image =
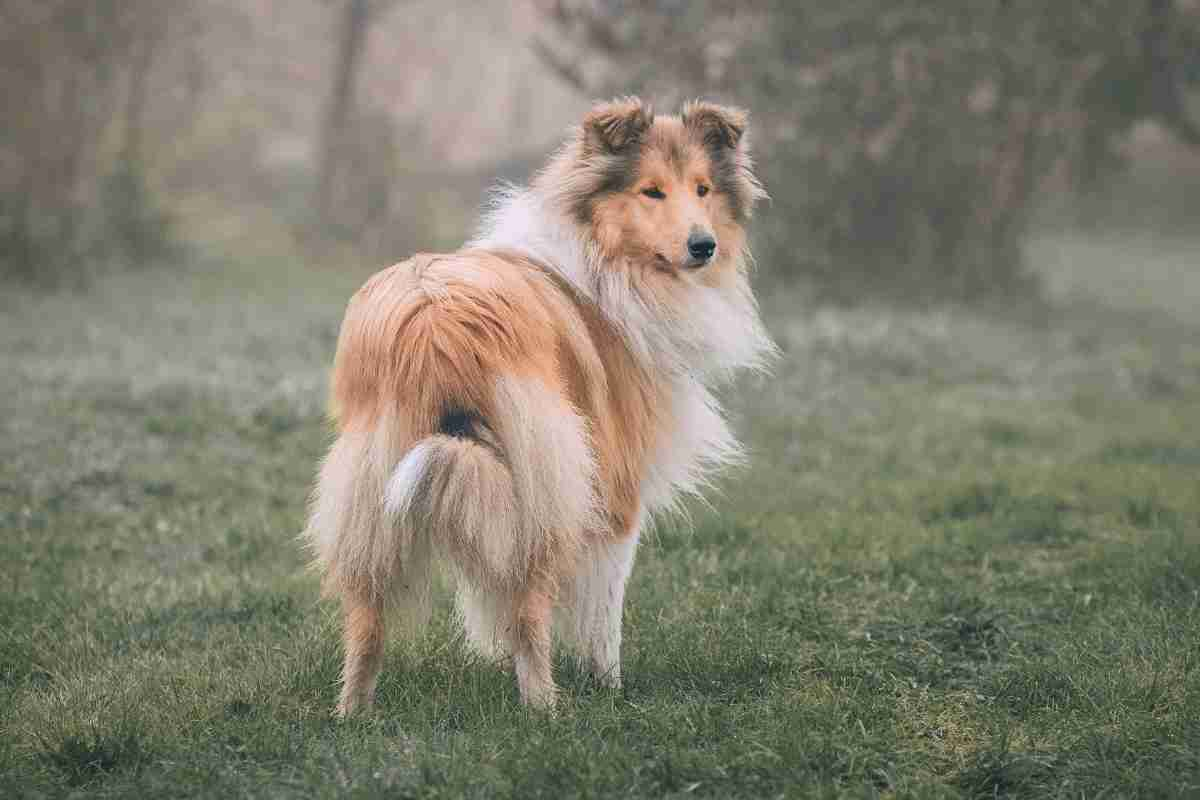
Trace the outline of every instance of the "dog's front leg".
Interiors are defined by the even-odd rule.
[[[575,581],[574,602],[574,637],[578,645],[580,660],[604,686],[619,688],[621,681],[620,650],[622,631],[622,616],[625,587],[633,565],[639,535],[636,529],[616,540],[595,543],[585,557]]]

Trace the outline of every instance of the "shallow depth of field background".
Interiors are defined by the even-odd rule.
[[[281,0],[4,0],[0,19],[0,796],[775,797],[779,796],[998,797],[1196,796],[1200,791],[1200,9],[1196,0],[851,0],[819,2]],[[331,436],[324,413],[328,371],[345,300],[370,273],[415,251],[454,248],[471,232],[489,184],[524,180],[594,99],[635,92],[667,111],[697,95],[748,107],[760,174],[773,198],[754,220],[757,292],[783,355],[772,377],[743,379],[722,393],[752,457],[685,520],[665,520],[646,538],[629,592],[622,691],[594,687],[564,652],[555,665],[563,700],[554,720],[521,709],[512,679],[463,652],[444,601],[426,636],[390,646],[375,713],[339,724],[331,719],[340,660],[336,609],[321,600],[296,541],[317,462]]]

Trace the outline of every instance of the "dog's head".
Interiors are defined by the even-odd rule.
[[[588,227],[607,261],[649,267],[677,278],[704,283],[718,282],[720,273],[741,265],[745,238],[744,225],[764,192],[752,173],[746,138],[747,115],[740,110],[704,102],[689,102],[678,116],[656,116],[650,107],[637,98],[626,98],[597,105],[586,115],[574,143],[566,197],[575,220]]]

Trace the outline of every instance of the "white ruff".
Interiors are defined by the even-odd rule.
[[[599,250],[584,228],[568,220],[534,189],[507,186],[496,193],[478,234],[467,247],[508,249],[523,253],[556,272],[596,306],[623,335],[633,353],[654,372],[675,376],[684,375],[706,384],[719,381],[738,368],[764,369],[777,350],[763,327],[741,263],[734,286],[724,289],[706,286],[685,275],[684,301],[669,307],[655,300],[653,295],[631,279],[632,270],[605,268]],[[744,261],[745,253],[736,256]]]

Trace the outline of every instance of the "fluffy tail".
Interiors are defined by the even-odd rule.
[[[431,555],[445,556],[471,585],[490,593],[507,594],[536,577],[555,581],[576,554],[583,532],[597,523],[593,487],[595,470],[584,422],[559,395],[533,379],[500,378],[493,386],[488,419],[473,411],[456,410],[442,415],[436,430],[409,443],[396,434],[402,420],[384,420],[370,429],[344,431],[334,444],[320,472],[306,534],[323,572],[326,590],[375,602],[390,597],[419,621],[425,614]]]

